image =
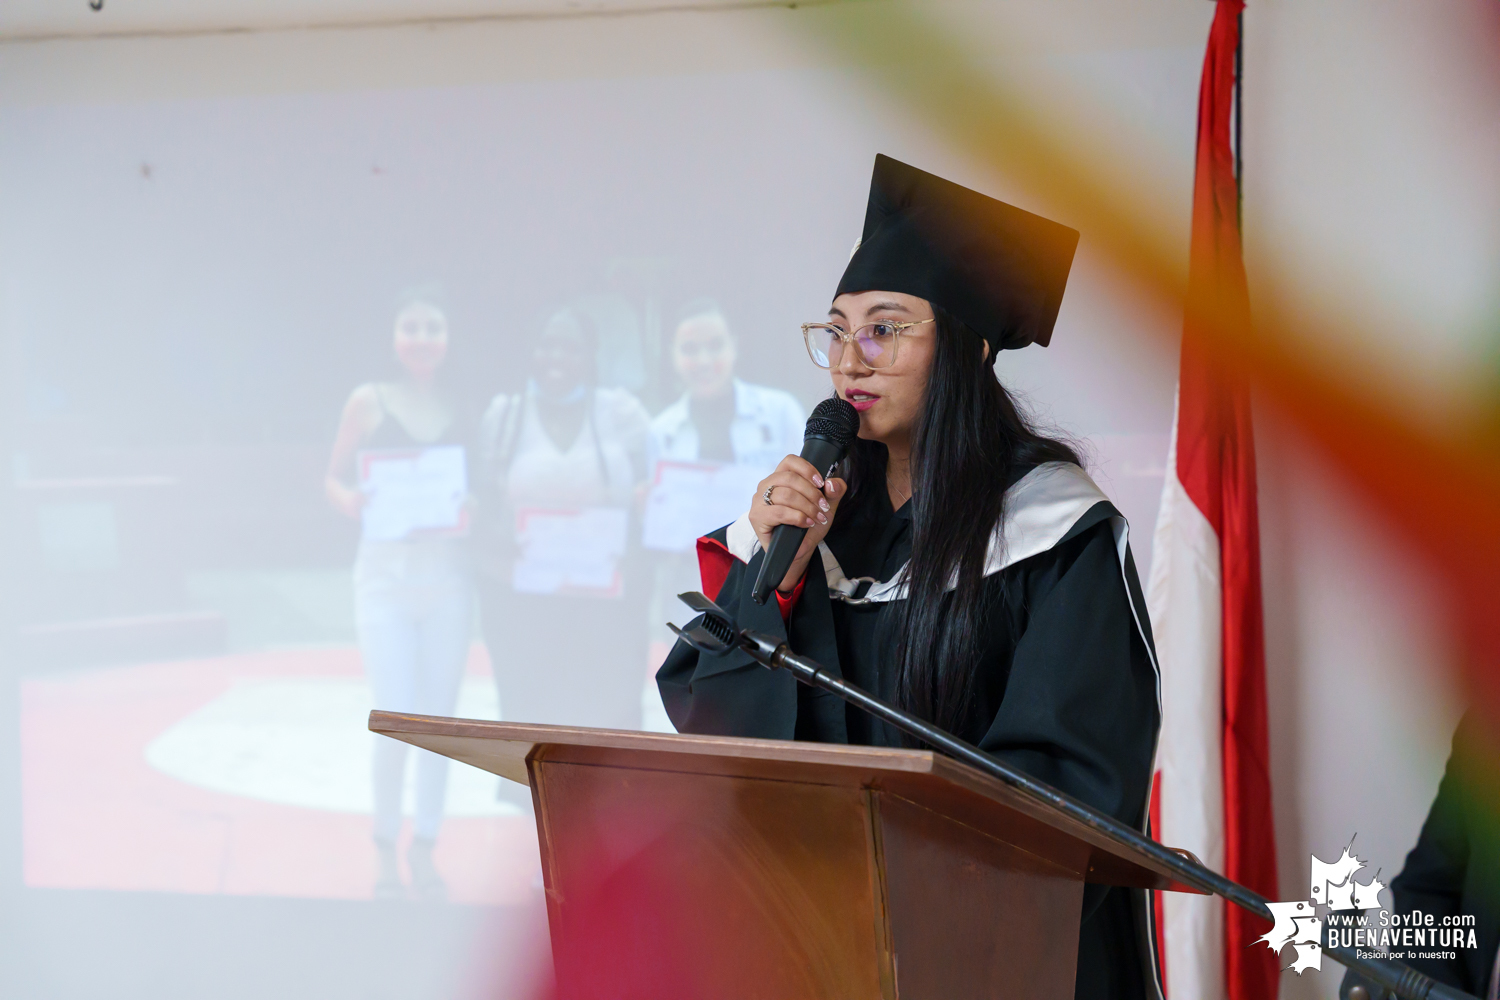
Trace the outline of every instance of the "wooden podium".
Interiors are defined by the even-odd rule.
[[[535,810],[559,994],[565,997],[839,998],[925,1000],[1017,998],[1061,1000],[1072,997],[1083,883],[1181,890],[1159,864],[949,758],[923,751],[458,720],[375,711],[368,728],[529,786]]]

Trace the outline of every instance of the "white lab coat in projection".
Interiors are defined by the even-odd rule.
[[[767,474],[788,454],[800,453],[807,414],[796,398],[787,392],[734,379],[735,416],[729,429],[735,463],[760,468]],[[654,470],[657,460],[698,461],[700,446],[698,431],[690,416],[690,396],[686,394],[651,420],[648,442],[648,470]]]
[[[801,452],[807,414],[796,398],[787,392],[734,379],[735,415],[729,429],[734,462],[757,470],[759,478],[769,474],[786,455]],[[651,638],[663,655],[673,639],[663,622],[683,620],[676,593],[698,589],[696,556],[692,551],[678,554],[663,554],[657,561],[653,590],[648,613]],[[689,462],[700,461],[700,438],[691,416],[690,396],[686,394],[651,420],[647,446],[647,477],[654,476],[658,460]],[[653,731],[673,732],[653,679],[644,688],[642,706],[645,729]]]

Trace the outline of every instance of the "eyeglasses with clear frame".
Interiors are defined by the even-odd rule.
[[[854,344],[857,359],[866,369],[877,370],[890,367],[895,363],[902,331],[934,321],[930,318],[918,321],[900,322],[885,321],[868,324],[850,332],[829,323],[805,323],[801,327],[808,354],[814,363],[825,370],[840,365],[844,344]]]

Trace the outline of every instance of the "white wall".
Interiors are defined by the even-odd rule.
[[[1245,234],[1254,311],[1264,320],[1294,316],[1315,334],[1306,351],[1385,398],[1391,408],[1439,433],[1457,426],[1493,395],[1500,212],[1493,180],[1500,135],[1492,126],[1500,109],[1493,10],[1477,3],[1285,3],[1269,0],[1246,11]],[[1458,659],[1438,583],[1392,526],[1270,414],[1259,430],[1275,803],[1283,899],[1306,898],[1309,853],[1331,858],[1356,833],[1358,853],[1390,877],[1400,870],[1436,789],[1460,707],[1449,679]],[[1340,970],[1327,961],[1320,976],[1286,977],[1283,997],[1333,996]]]

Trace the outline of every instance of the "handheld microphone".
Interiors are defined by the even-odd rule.
[[[834,396],[819,403],[807,421],[801,458],[813,465],[825,479],[844,456],[859,430],[859,414],[847,400]],[[752,591],[752,598],[757,605],[763,605],[787,574],[808,528],[783,523],[776,527]]]

